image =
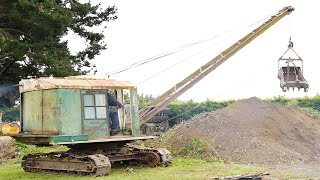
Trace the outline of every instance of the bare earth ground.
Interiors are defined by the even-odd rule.
[[[320,120],[314,118],[303,111],[298,109],[289,108],[253,97],[248,99],[238,101],[225,108],[212,112],[201,114],[186,122],[177,126],[166,134],[162,139],[161,145],[167,146],[174,152],[181,152],[181,147],[189,147],[195,139],[199,139],[206,144],[201,155],[214,157],[232,161],[243,164],[252,164],[267,167],[271,171],[278,172],[276,171],[285,170],[299,174],[312,174],[312,177],[320,177]]]
[[[10,159],[15,157],[16,155],[15,149],[12,144],[13,139],[11,137],[5,136],[0,136],[0,164],[1,164],[9,160]]]

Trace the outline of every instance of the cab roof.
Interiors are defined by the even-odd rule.
[[[130,89],[135,88],[137,87],[130,82],[128,81],[121,81],[110,79],[105,78],[107,77],[89,76],[70,76],[68,77],[57,78],[49,77],[45,77],[33,79],[22,79],[19,83],[19,87],[20,93],[32,91],[44,90],[49,89]]]

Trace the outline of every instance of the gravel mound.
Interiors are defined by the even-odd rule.
[[[166,134],[164,142],[165,146],[170,147],[173,151],[178,150],[189,145],[196,139],[200,139],[207,143],[205,150],[207,155],[211,155],[216,157],[241,163],[260,164],[297,164],[302,163],[315,164],[320,164],[320,120],[316,119],[299,109],[289,108],[253,97],[248,99],[238,101],[225,108],[212,112],[201,114],[186,122],[177,126]]]

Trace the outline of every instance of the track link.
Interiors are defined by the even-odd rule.
[[[102,176],[110,173],[111,169],[111,164],[108,158],[101,154],[97,154],[81,156],[65,152],[53,152],[51,153],[45,153],[29,154],[23,157],[21,165],[23,169],[27,172],[41,172],[58,174],[75,175],[82,175],[89,176],[87,175],[96,176]]]
[[[127,148],[128,148],[134,153],[136,153],[136,157],[134,160],[130,161],[131,163],[139,165],[155,167],[153,166],[170,166],[172,161],[172,157],[171,152],[164,148],[153,148],[138,146],[130,144],[127,144]]]

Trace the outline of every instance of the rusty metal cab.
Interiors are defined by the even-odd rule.
[[[124,91],[127,91],[129,104],[130,116],[126,116],[124,109],[118,109],[120,127],[122,132],[126,132],[126,138],[136,138],[140,137],[140,131],[138,110],[137,89],[132,83],[125,81],[118,81],[105,78],[101,78],[89,76],[73,76],[75,77],[52,78],[24,79],[20,81],[21,105],[21,126],[22,132],[15,136],[16,139],[27,144],[49,144],[88,141],[95,140],[95,141],[113,138],[110,134],[110,122],[108,114],[109,109],[107,95],[108,91],[112,90],[119,102],[124,103]]]

